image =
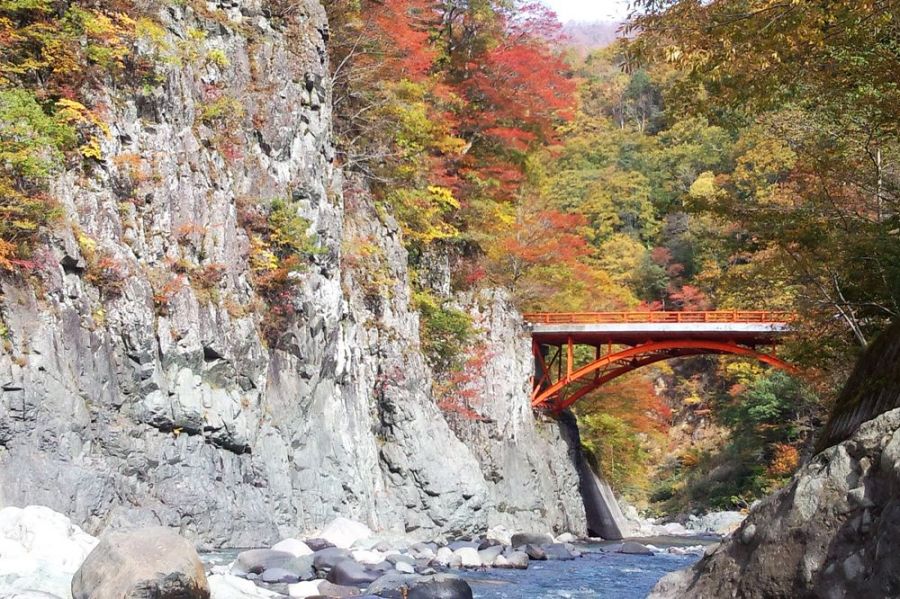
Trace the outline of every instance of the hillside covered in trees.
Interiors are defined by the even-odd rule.
[[[435,261],[449,261],[454,293],[504,287],[522,311],[777,309],[800,313],[800,328],[782,353],[805,370],[801,381],[745,362],[696,358],[637,373],[583,401],[577,410],[585,445],[619,491],[632,500],[670,513],[692,507],[741,507],[782,483],[811,449],[816,430],[859,351],[900,312],[900,215],[898,211],[898,26],[896,3],[888,0],[783,2],[639,0],[626,38],[598,50],[573,49],[552,12],[540,3],[498,0],[335,0],[326,3],[338,166],[346,171],[346,210],[354,210],[359,180],[374,195],[380,219],[398,221],[408,253],[423,348],[436,375],[435,389],[443,409],[477,420],[479,400],[467,389],[485,359],[471,318],[430,281]],[[99,141],[109,135],[98,83],[111,77],[149,99],[171,64],[226,70],[230,59],[219,49],[206,47],[199,28],[174,45],[134,1],[56,3],[48,0],[11,0],[0,3],[0,263],[7,274],[28,278],[40,269],[45,231],[60,224],[61,214],[49,182],[63,167],[90,170],[103,159]],[[272,345],[299,309],[290,301],[302,274],[324,251],[308,234],[309,223],[279,200],[265,207],[244,205],[239,217],[249,233],[253,287],[264,302],[264,334]],[[253,117],[219,85],[208,84],[198,118],[227,164],[242,160],[241,144],[229,134],[233,120]],[[205,294],[217,294],[226,265],[197,266],[173,258],[172,275],[153,290],[159,312],[185,280]],[[85,277],[108,295],[120,292],[128,273],[86,235],[76,236],[86,260]],[[376,292],[388,277],[371,238],[345,242],[342,252]],[[152,178],[137,156],[119,155],[117,164],[135,190]],[[269,2],[268,19],[289,21],[292,2]],[[198,233],[186,226],[179,234],[187,246]]]

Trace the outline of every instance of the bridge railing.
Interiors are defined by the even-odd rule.
[[[543,313],[524,313],[525,320],[535,324],[582,324],[649,323],[790,323],[796,319],[796,315],[790,312],[774,311],[736,311],[718,310],[720,311],[671,311],[617,312]]]

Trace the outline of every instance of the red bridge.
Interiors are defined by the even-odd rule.
[[[526,314],[525,319],[531,324],[535,362],[535,372],[532,399],[533,406],[558,412],[567,408],[586,395],[612,380],[643,366],[674,358],[704,354],[729,354],[750,357],[789,372],[796,372],[796,368],[775,356],[773,352],[763,353],[757,349],[762,346],[775,347],[790,330],[795,314],[783,312],[735,311],[714,311],[710,312],[619,312],[597,313],[544,313]],[[576,346],[591,348],[590,356],[585,359],[583,350],[576,351]]]

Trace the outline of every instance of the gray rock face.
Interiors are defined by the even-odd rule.
[[[572,430],[559,420],[535,416],[531,408],[529,383],[533,374],[533,361],[530,336],[520,314],[512,308],[506,294],[500,291],[485,291],[477,295],[465,294],[457,302],[472,315],[475,327],[482,332],[479,340],[490,358],[476,381],[480,403],[474,408],[485,420],[475,421],[457,417],[450,420],[455,432],[473,450],[487,484],[488,502],[486,518],[488,527],[503,526],[513,531],[531,530],[569,532],[582,536],[587,534],[584,503],[579,490],[580,479],[576,466],[579,458],[580,442]]]
[[[820,453],[798,471],[788,486],[758,504],[737,531],[691,569],[674,573],[660,581],[651,596],[656,599],[691,596],[699,599],[736,596],[749,598],[800,597],[842,598],[847,597],[900,597],[900,571],[897,567],[897,556],[900,551],[900,426],[900,409],[895,409],[865,423],[847,440]]]
[[[72,582],[72,599],[106,599],[114,597],[129,599],[209,599],[210,593],[203,565],[192,545],[172,530],[160,527],[155,527],[126,531],[114,531],[104,534],[96,548],[91,552],[75,575]]]
[[[89,171],[62,172],[52,188],[69,224],[52,231],[39,259],[40,292],[22,280],[2,279],[0,299],[8,340],[0,355],[0,506],[42,504],[64,513],[93,534],[109,526],[170,525],[206,546],[257,547],[319,527],[340,515],[424,538],[478,531],[500,523],[514,529],[586,530],[572,455],[579,450],[554,422],[535,422],[528,400],[530,354],[520,318],[499,295],[465,300],[486,332],[484,341],[494,354],[482,379],[483,422],[459,422],[439,411],[430,393],[432,376],[420,351],[417,314],[411,308],[406,252],[391,217],[377,214],[365,189],[335,169],[325,13],[318,0],[298,0],[287,17],[276,19],[258,2],[205,3],[203,12],[188,4],[161,3],[158,16],[171,48],[202,30],[199,55],[221,50],[228,63],[201,61],[162,67],[160,85],[137,93],[113,84],[97,92],[108,113],[110,135],[102,141],[103,158]],[[310,223],[309,232],[321,250],[298,276],[291,303],[297,315],[266,338],[267,310],[252,284],[251,254],[255,243],[240,221],[247,211],[280,198]],[[122,273],[115,288],[98,288],[84,276],[92,255],[108,256]],[[243,107],[223,127],[203,119],[203,108],[216,98],[231,98]]]

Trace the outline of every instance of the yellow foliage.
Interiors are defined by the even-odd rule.
[[[255,234],[250,237],[251,248],[250,255],[250,265],[253,270],[257,272],[274,271],[279,268],[279,261],[277,257],[268,247],[264,240]]]

